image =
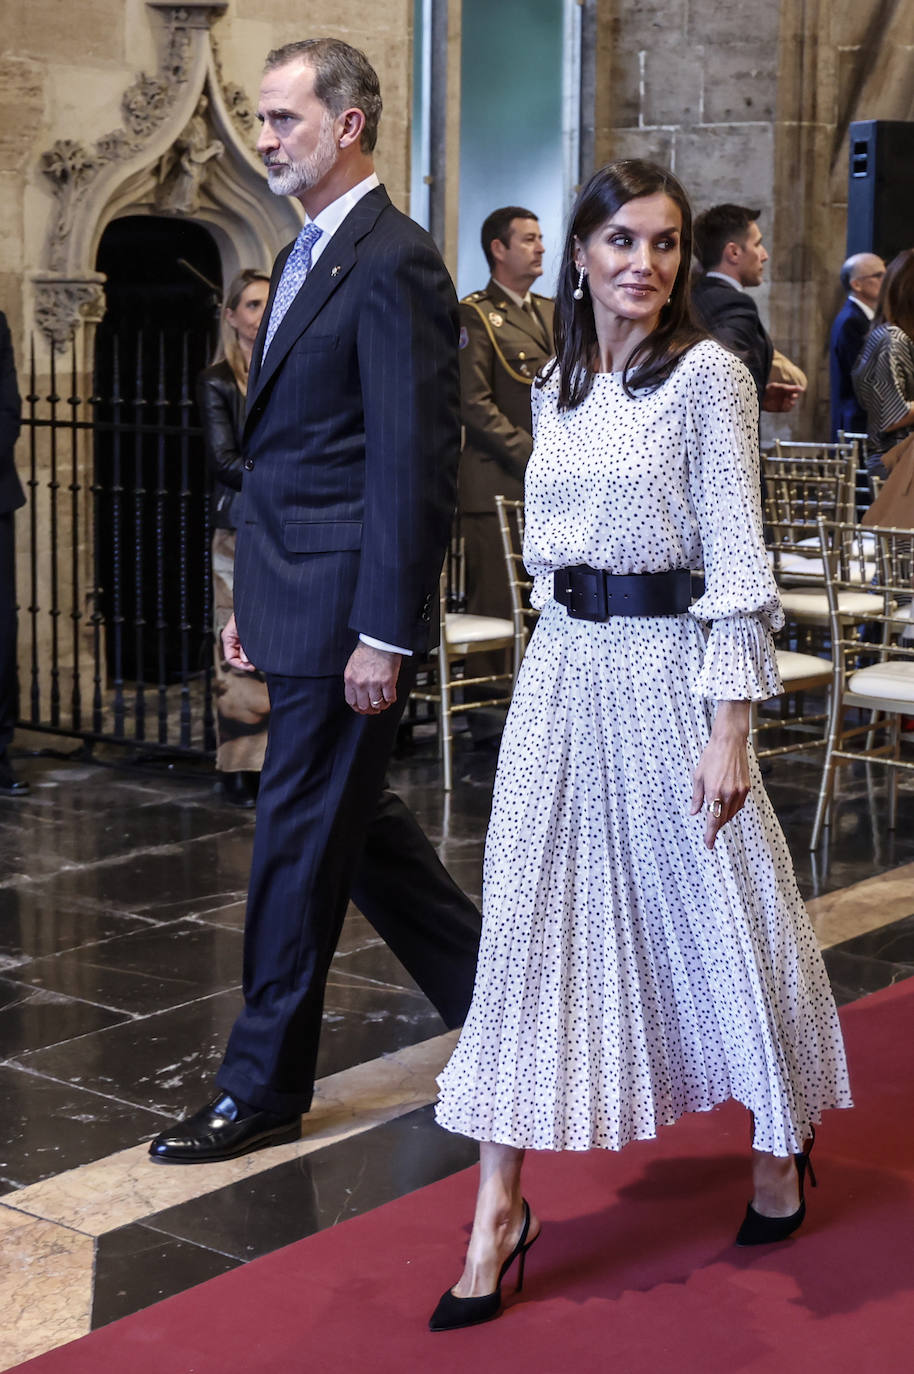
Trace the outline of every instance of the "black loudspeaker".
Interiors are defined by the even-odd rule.
[[[861,252],[874,252],[888,262],[899,252],[914,245],[914,122],[870,120],[851,122],[849,129],[849,165],[847,231],[847,256]]]

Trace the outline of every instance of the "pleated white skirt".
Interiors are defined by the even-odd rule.
[[[837,1014],[818,946],[793,875],[787,846],[751,757],[752,790],[744,809],[721,833],[712,852],[703,846],[704,815],[689,816],[693,771],[709,735],[712,707],[692,692],[705,653],[702,632],[693,617],[617,618],[598,624],[573,620],[552,600],[545,607],[526,654],[502,744],[485,855],[483,933],[473,1003],[457,1048],[439,1079],[438,1122],[447,1129],[481,1140],[539,1149],[620,1148],[631,1140],[650,1138],[686,1111],[705,1111],[733,1097],[755,1112],[755,1148],[783,1156],[798,1151],[825,1108],[852,1106]]]

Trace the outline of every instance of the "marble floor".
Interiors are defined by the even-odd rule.
[[[436,1128],[432,1118],[434,1078],[454,1042],[429,1004],[359,914],[351,908],[331,971],[320,1053],[318,1094],[301,1141],[204,1168],[155,1168],[144,1143],[174,1116],[205,1101],[237,1008],[245,889],[254,818],[224,804],[206,767],[133,764],[103,752],[95,763],[38,749],[49,741],[32,736],[20,738],[19,766],[33,788],[26,800],[0,799],[0,1248],[0,1369],[471,1164],[475,1147]],[[845,773],[829,844],[814,856],[807,849],[819,766],[796,756],[774,760],[767,783],[788,839],[839,1001],[846,1002],[914,973],[914,778],[902,784],[896,831],[886,831],[884,771]],[[391,779],[416,812],[459,884],[479,898],[483,838],[495,765],[494,755],[458,742],[455,792],[444,799],[432,744],[417,738],[395,762]]]

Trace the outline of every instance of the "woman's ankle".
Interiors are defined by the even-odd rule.
[[[799,1177],[793,1156],[780,1157],[752,1150],[752,1172],[754,1192],[753,1208],[763,1216],[789,1216],[800,1206]]]

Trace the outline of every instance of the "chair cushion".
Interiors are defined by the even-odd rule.
[[[788,583],[792,576],[800,575],[806,578],[813,577],[824,580],[824,565],[821,557],[806,556],[795,553],[781,553],[776,574]],[[864,564],[863,583],[870,583],[876,575],[876,566],[873,560],[865,560]],[[858,566],[855,562],[851,570],[853,575],[847,580],[858,581]]]
[[[513,640],[514,631],[513,622],[508,619],[462,613],[447,613],[445,621],[445,634],[448,647],[459,645],[474,645],[500,639]]]
[[[814,535],[797,541],[797,547],[807,547],[819,554],[821,547],[818,535]],[[862,547],[865,557],[871,557],[875,549],[875,536],[864,533],[862,540]],[[859,546],[856,537],[851,543],[853,555],[857,557]]]
[[[898,660],[877,664],[858,670],[851,674],[847,682],[847,690],[857,695],[875,699],[888,699],[914,704],[914,659],[905,661]]]
[[[779,598],[785,612],[797,619],[803,619],[825,623],[828,618],[828,601],[824,590],[798,588],[779,592]],[[871,593],[842,591],[839,595],[839,605],[841,610],[851,614],[865,615],[869,613],[875,615],[881,614],[883,602],[882,598]]]
[[[832,665],[831,660],[808,654],[777,648],[776,653],[778,668],[785,690],[789,690],[792,682],[820,676],[825,681],[830,680],[832,673]]]

